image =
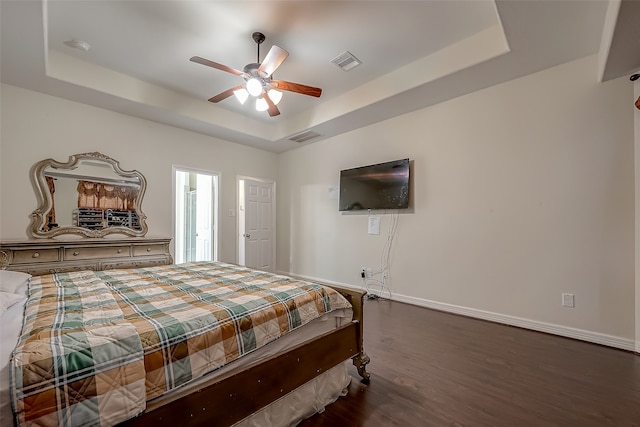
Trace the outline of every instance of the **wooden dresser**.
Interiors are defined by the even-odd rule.
[[[40,275],[55,272],[86,270],[101,270],[119,268],[129,268],[171,264],[173,261],[169,249],[171,238],[144,238],[59,240],[49,239],[37,239],[24,241],[0,242],[0,269],[20,271],[36,275]]]

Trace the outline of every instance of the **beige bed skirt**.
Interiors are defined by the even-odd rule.
[[[255,413],[237,423],[232,427],[258,427],[271,426],[276,427],[295,426],[301,421],[317,413],[322,413],[326,406],[334,402],[340,397],[346,395],[351,379],[347,369],[350,360],[332,368]]]

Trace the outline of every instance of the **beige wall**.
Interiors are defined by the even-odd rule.
[[[628,78],[602,83],[596,82],[596,57],[589,57],[285,153],[279,157],[278,270],[359,286],[361,267],[378,267],[390,216],[383,216],[381,236],[367,235],[367,215],[339,214],[336,200],[329,197],[329,188],[338,185],[340,169],[407,157],[414,161],[413,212],[401,214],[392,254],[391,287],[393,298],[565,334],[592,338],[630,349],[635,343],[634,225],[634,129]],[[562,308],[561,293],[575,293],[576,308]]]
[[[147,179],[148,185],[142,208],[148,218],[149,236],[173,236],[171,204],[172,164],[221,173],[221,198],[220,215],[221,229],[219,245],[220,260],[236,262],[235,218],[225,214],[231,209],[236,209],[236,175],[243,175],[274,180],[276,176],[276,156],[270,153],[175,128],[7,85],[2,85],[1,100],[0,166],[0,236],[2,240],[26,238],[26,230],[29,224],[29,215],[36,207],[36,197],[29,180],[29,168],[39,160],[50,158],[66,162],[71,154],[98,151],[118,160],[124,170],[138,169]]]

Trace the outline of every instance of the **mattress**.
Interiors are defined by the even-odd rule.
[[[175,399],[178,394],[182,395],[198,388],[202,382],[210,381],[212,376],[223,378],[231,375],[248,365],[284,350],[295,346],[312,338],[331,331],[351,321],[353,311],[349,308],[338,308],[300,327],[268,344],[248,352],[242,357],[227,364],[211,373],[199,378],[191,380],[162,395],[147,402],[147,407],[151,408],[165,403]],[[21,329],[23,313],[23,304],[17,304],[12,307],[3,315],[0,342],[2,346],[2,352],[0,356],[0,419],[4,423],[8,420],[12,419],[9,394],[10,390],[9,382],[10,352],[16,345],[17,338]],[[324,401],[337,398],[335,390],[327,397],[323,397]],[[343,382],[344,373],[337,374],[338,383]]]

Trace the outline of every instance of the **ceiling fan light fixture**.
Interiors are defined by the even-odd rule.
[[[246,89],[249,94],[253,96],[257,96],[261,94],[263,88],[262,84],[258,78],[254,77],[248,79],[246,85]]]
[[[256,110],[259,111],[266,111],[269,107],[264,97],[260,96],[260,97],[256,99]]]
[[[279,91],[274,89],[272,89],[268,91],[268,95],[272,101],[273,101],[274,105],[278,105],[283,96],[282,92]]]
[[[289,55],[287,51],[275,45],[271,47],[264,60],[260,64],[260,44],[266,39],[262,33],[256,32],[251,36],[258,46],[257,62],[245,65],[242,71],[227,66],[198,56],[191,57],[190,61],[226,72],[240,77],[244,80],[243,84],[228,89],[208,99],[209,102],[218,103],[234,94],[240,103],[244,104],[250,95],[256,98],[256,110],[261,111],[268,111],[270,117],[281,115],[277,106],[283,97],[282,90],[316,97],[321,97],[322,89],[292,82],[273,79],[273,73]]]
[[[242,89],[238,89],[233,92],[236,97],[241,104],[244,104],[247,99],[249,95],[249,94],[245,88],[240,88]]]

